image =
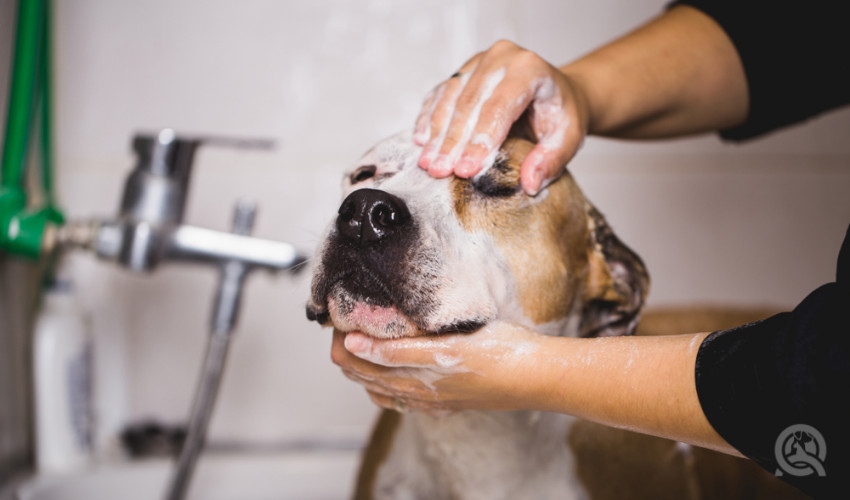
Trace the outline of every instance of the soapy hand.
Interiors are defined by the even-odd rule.
[[[540,346],[545,337],[532,331],[513,325],[494,323],[474,333],[395,339],[375,339],[358,332],[345,333],[335,329],[332,350],[332,361],[341,367],[346,376],[364,386],[374,403],[382,407],[399,411],[416,410],[434,414],[465,409],[488,409],[507,410],[534,407],[534,385],[528,382],[541,379],[539,375],[532,372],[536,369],[535,354],[545,352]]]
[[[586,135],[589,113],[585,95],[577,82],[535,54],[503,39],[467,61],[457,73],[439,85],[427,96],[416,122],[413,140],[424,148],[418,165],[437,178],[453,174],[467,179],[491,164],[500,146],[515,123],[524,120],[519,125],[527,127],[537,144],[522,163],[520,178],[523,189],[529,194],[535,195],[544,184],[560,175],[563,166],[573,157]]]
[[[401,412],[418,411],[437,416],[460,410],[540,410],[568,414],[607,425],[624,428],[734,454],[739,454],[714,431],[704,414],[695,390],[693,378],[696,353],[708,333],[659,336],[627,336],[586,339],[543,335],[513,324],[493,323],[474,333],[406,338],[391,340],[372,338],[357,332],[334,331],[332,358],[349,378],[363,385],[376,405]]]

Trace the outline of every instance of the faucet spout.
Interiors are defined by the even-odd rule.
[[[249,267],[278,271],[290,269],[304,260],[291,244],[236,234],[223,232],[187,225],[181,225],[169,232],[165,242],[164,258],[187,262],[223,263],[230,261],[238,261]]]

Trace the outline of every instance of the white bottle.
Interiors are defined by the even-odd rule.
[[[34,379],[36,462],[39,472],[52,473],[64,473],[80,469],[89,463],[92,455],[93,428],[93,350],[92,337],[87,318],[78,305],[71,283],[67,280],[58,280],[44,291],[41,308],[34,327]]]

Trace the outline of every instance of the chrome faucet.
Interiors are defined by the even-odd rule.
[[[152,272],[162,263],[170,261],[207,264],[217,267],[220,275],[214,301],[207,355],[189,421],[188,431],[167,495],[168,500],[179,500],[185,496],[197,458],[204,444],[208,423],[220,383],[229,343],[235,326],[245,277],[255,268],[273,271],[296,270],[305,260],[291,244],[250,237],[256,209],[252,202],[238,202],[235,208],[232,232],[228,233],[182,224],[194,155],[199,145],[208,144],[239,148],[270,149],[271,141],[203,137],[193,138],[179,137],[169,128],[154,134],[136,135],[132,144],[139,160],[126,182],[119,212],[117,218],[69,223],[57,230],[54,243],[61,248],[80,247],[92,250],[99,258],[114,262],[135,272]]]
[[[242,140],[219,138],[178,138],[170,128],[153,135],[137,135],[132,143],[139,162],[126,180],[118,217],[114,219],[95,221],[89,225],[88,243],[98,257],[115,262],[134,271],[152,271],[163,261],[174,261],[220,264],[236,260],[251,268],[257,267],[275,271],[290,269],[301,261],[295,249],[289,244],[249,237],[253,216],[247,213],[253,211],[243,204],[236,207],[234,233],[226,233],[182,224],[195,151],[202,144],[213,144],[240,148],[269,149],[273,143],[263,140]],[[68,231],[79,230],[70,225]],[[75,241],[69,233],[67,240]]]
[[[182,224],[194,156],[199,145],[208,144],[237,148],[270,149],[273,145],[272,141],[203,137],[190,138],[178,137],[172,129],[164,129],[155,134],[139,134],[134,137],[133,146],[139,160],[126,181],[118,216],[114,218],[70,222],[57,230],[56,245],[62,247],[82,247],[93,251],[99,258],[110,261],[136,272],[152,272],[163,262],[210,264],[220,269],[221,277],[213,318],[213,331],[232,329],[242,283],[246,275],[255,268],[273,271],[294,270],[305,260],[291,244],[250,237],[256,208],[252,202],[241,201],[235,206],[233,225],[230,233]]]

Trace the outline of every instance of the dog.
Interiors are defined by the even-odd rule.
[[[519,324],[548,335],[594,337],[633,334],[649,289],[649,277],[641,259],[617,238],[600,212],[588,201],[567,171],[535,196],[527,196],[519,185],[519,166],[534,144],[527,138],[512,136],[505,141],[492,165],[473,178],[433,178],[416,164],[421,151],[407,131],[383,140],[365,154],[343,178],[344,199],[314,258],[311,296],[306,307],[308,319],[345,331],[358,330],[378,339],[471,332],[497,321]],[[532,411],[499,412],[465,411],[442,416],[382,411],[362,460],[355,499],[444,499],[761,498],[736,492],[766,491],[764,498],[794,498],[771,476],[747,461],[674,442],[584,422],[567,415]],[[752,476],[770,485],[754,491]]]

